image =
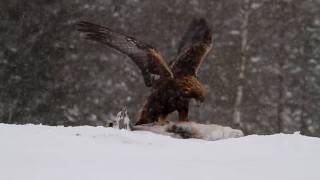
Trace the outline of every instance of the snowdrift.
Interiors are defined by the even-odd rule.
[[[37,125],[10,125],[0,124],[0,180],[69,180],[73,179],[80,180],[148,180],[152,179],[167,180],[196,180],[211,180],[215,179],[224,180],[293,180],[297,179],[320,180],[319,165],[320,159],[320,138],[308,137],[298,134],[279,134],[267,136],[259,136],[255,135],[216,141],[207,141],[195,139],[175,139],[168,136],[158,135],[150,132],[117,130],[117,129],[98,127],[52,127]]]

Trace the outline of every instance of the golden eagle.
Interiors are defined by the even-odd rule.
[[[113,31],[106,27],[83,21],[77,24],[79,31],[86,33],[86,39],[96,41],[106,45],[123,53],[130,57],[133,61],[140,69],[146,86],[151,88],[151,94],[147,99],[140,112],[136,125],[158,122],[166,122],[167,115],[177,110],[179,114],[179,121],[188,121],[189,100],[194,99],[203,103],[204,100],[204,90],[197,78],[197,72],[203,60],[211,49],[212,43],[212,32],[204,18],[197,18],[192,21],[188,29],[180,42],[177,56],[171,63],[167,64],[161,54],[153,47],[134,38],[118,32]]]

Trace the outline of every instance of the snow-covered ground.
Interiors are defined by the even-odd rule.
[[[165,180],[169,179],[176,180],[263,180],[320,180],[319,166],[320,162],[320,138],[307,137],[297,134],[289,135],[281,134],[266,136],[253,135],[240,138],[215,141],[208,141],[192,139],[185,140],[172,138],[147,132],[132,132],[100,127],[52,127],[36,125],[10,125],[0,124],[0,180],[115,180],[119,179],[128,180],[134,179],[139,180]]]

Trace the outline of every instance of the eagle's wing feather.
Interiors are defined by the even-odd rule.
[[[178,51],[178,55],[173,62],[170,63],[170,67],[175,77],[178,77],[192,75],[196,75],[197,72],[203,60],[207,54],[210,50],[212,45],[212,32],[206,21],[201,18],[199,19],[194,19],[191,23],[187,31],[184,35],[179,45]]]
[[[109,46],[127,55],[137,64],[141,71],[145,82],[146,86],[152,86],[152,74],[156,75],[160,75],[160,77],[173,77],[172,73],[170,69],[165,61],[159,52],[154,48],[147,44],[137,40],[129,36],[119,33],[113,31],[106,27],[87,22],[81,21],[83,22],[78,23],[78,30],[86,33],[86,39],[96,41]]]

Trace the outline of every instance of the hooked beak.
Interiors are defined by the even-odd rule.
[[[196,100],[196,106],[198,107],[202,106],[201,105],[204,101],[204,97],[202,97]]]
[[[204,96],[202,96],[197,100],[201,103],[203,103],[205,99]]]

